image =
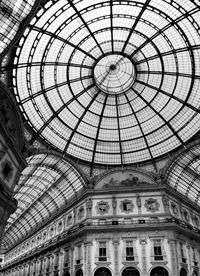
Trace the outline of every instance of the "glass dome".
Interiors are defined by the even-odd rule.
[[[63,153],[94,164],[119,165],[132,164],[154,159],[168,153],[174,149],[181,146],[200,130],[200,116],[199,112],[200,100],[199,92],[200,84],[200,66],[199,62],[200,54],[200,22],[199,1],[180,0],[172,1],[167,0],[131,1],[80,0],[60,1],[49,1],[44,7],[40,9],[27,28],[19,43],[14,59],[13,80],[14,91],[26,122],[34,131],[30,145],[40,137],[53,147]]]

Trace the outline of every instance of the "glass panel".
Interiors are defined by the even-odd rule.
[[[200,69],[199,63],[200,43],[199,29],[200,25],[199,6],[193,1],[148,1],[97,1],[87,0],[67,2],[63,0],[49,2],[40,9],[27,28],[19,42],[14,58],[13,81],[14,92],[21,110],[28,124],[34,131],[31,143],[35,143],[35,137],[39,136],[50,146],[79,160],[106,165],[126,165],[145,161],[165,155],[186,142],[199,131],[199,113],[200,97],[198,92],[200,83],[199,79]]]
[[[59,210],[59,208],[66,204],[67,201],[75,196],[85,185],[84,181],[79,172],[69,163],[64,159],[55,155],[45,153],[41,153],[27,158],[28,165],[23,171],[18,184],[15,188],[15,198],[18,202],[18,208],[10,217],[7,224],[3,240],[4,246],[5,244],[8,250],[16,241],[20,241],[21,238],[26,236],[32,229],[37,227],[40,223],[51,216],[55,210]],[[15,240],[9,238],[14,231],[15,235]]]

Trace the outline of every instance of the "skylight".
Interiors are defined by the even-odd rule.
[[[34,132],[30,145],[40,137],[60,152],[88,162],[93,164],[122,165],[137,163],[157,158],[184,144],[200,129],[200,116],[199,112],[200,98],[199,94],[200,82],[200,67],[199,63],[200,51],[200,20],[199,1],[180,0],[172,1],[163,0],[139,1],[102,1],[92,0],[72,1],[61,0],[48,2],[45,7],[40,9],[27,28],[19,43],[14,59],[13,80],[14,91],[28,124]]]

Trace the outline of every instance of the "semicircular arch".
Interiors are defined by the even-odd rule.
[[[17,240],[21,240],[22,232],[26,235],[46,219],[53,216],[54,213],[59,211],[61,207],[65,206],[67,201],[72,198],[77,196],[87,185],[85,176],[78,171],[71,163],[60,155],[60,156],[51,151],[42,151],[27,158],[27,166],[22,173],[19,183],[15,190],[15,196],[17,199],[19,207],[10,217],[8,226],[2,239],[7,240],[8,236],[14,231],[16,236],[14,241],[8,246],[14,246]],[[29,220],[23,227],[23,231],[15,231],[16,227],[21,229],[21,226],[17,226],[19,221],[23,219],[26,221]],[[30,220],[31,216],[36,217]],[[42,181],[44,185],[40,185]]]

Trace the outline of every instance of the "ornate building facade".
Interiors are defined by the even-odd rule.
[[[102,175],[96,180],[93,186],[89,186],[83,194],[67,203],[67,207],[50,222],[46,224],[39,230],[16,246],[5,255],[3,274],[15,276],[26,275],[96,275],[134,275],[199,275],[200,249],[199,245],[200,231],[200,222],[199,209],[186,199],[177,195],[162,181],[155,180],[155,177],[141,170],[127,170],[121,171],[115,170]]]

